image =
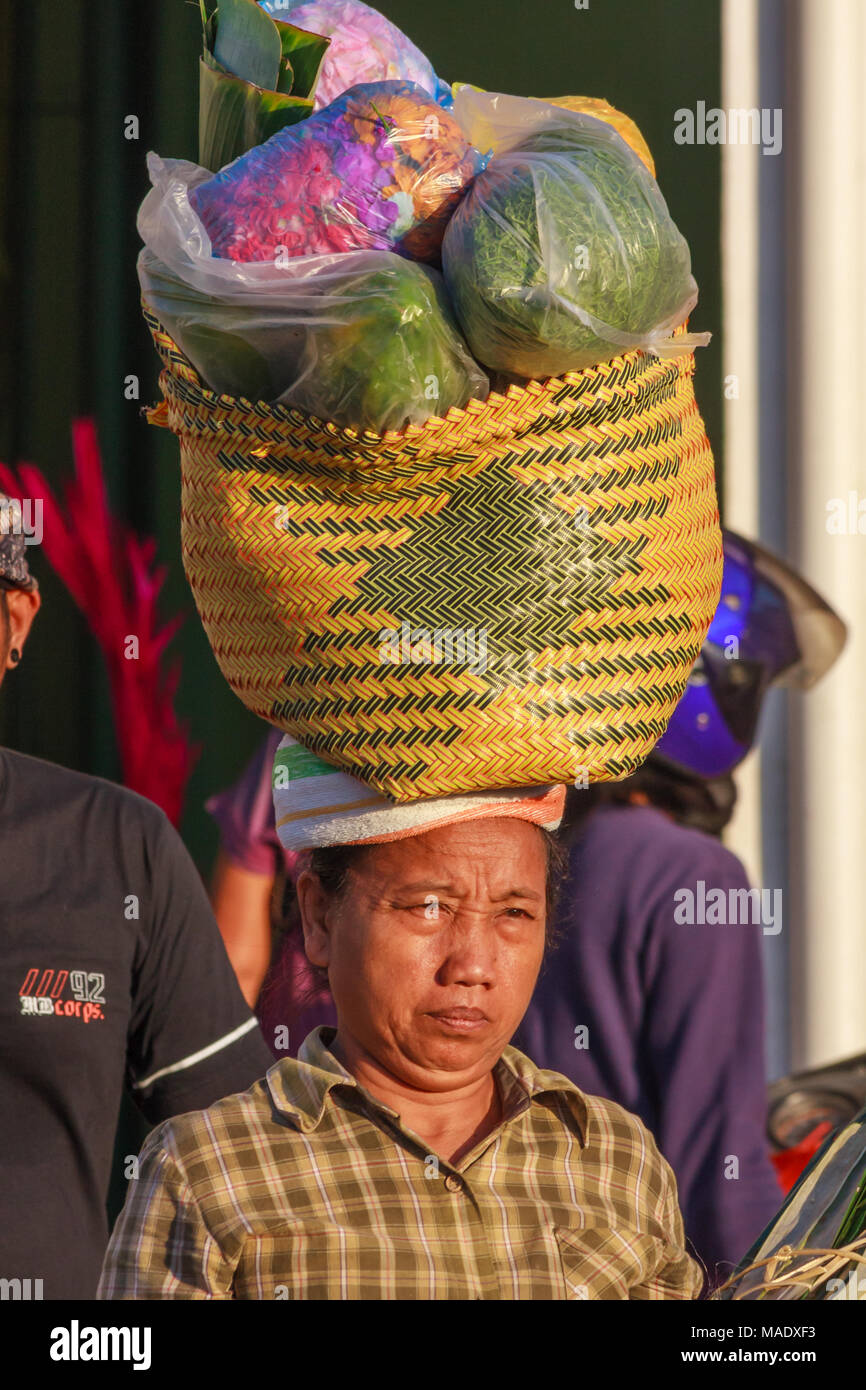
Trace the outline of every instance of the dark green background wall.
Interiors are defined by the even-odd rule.
[[[183,832],[198,862],[206,869],[215,847],[213,827],[201,806],[206,794],[233,779],[262,732],[223,683],[195,615],[179,558],[179,480],[174,437],[143,424],[137,403],[124,400],[124,376],[139,375],[142,403],[156,400],[156,361],[137,306],[135,210],[146,189],[145,151],[196,158],[198,7],[183,0],[0,0],[0,458],[38,462],[56,488],[71,470],[69,423],[74,414],[97,416],[112,502],[138,529],[158,535],[161,560],[170,566],[165,608],[190,615],[176,646],[184,660],[179,705],[205,749],[191,784]],[[654,152],[660,183],[676,220],[690,243],[702,298],[692,325],[716,331],[712,346],[700,354],[697,391],[714,446],[721,443],[719,152],[717,147],[677,147],[673,139],[675,109],[720,102],[719,0],[590,0],[589,9],[577,10],[571,0],[501,0],[496,4],[459,0],[384,0],[380,7],[426,51],[442,76],[524,95],[586,94],[605,97],[635,118]],[[111,778],[119,774],[100,655],[71,601],[37,554],[35,562],[45,601],[21,669],[5,682],[0,700],[0,743]],[[140,140],[124,139],[124,116],[139,117]]]

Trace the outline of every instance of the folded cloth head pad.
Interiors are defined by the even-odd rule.
[[[354,843],[381,843],[420,834],[430,829],[462,821],[498,816],[524,819],[554,831],[561,821],[565,800],[565,785],[505,789],[421,799],[413,802],[395,803],[356,779],[324,762],[287,735],[278,746],[274,761],[273,784],[277,834],[284,849],[294,851]]]

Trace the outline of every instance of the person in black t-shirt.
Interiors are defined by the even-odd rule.
[[[236,982],[198,873],[175,830],[158,806],[123,788],[0,747],[0,1297],[93,1298],[108,1237],[106,1202],[117,1116],[124,1084],[152,1124],[250,1087],[274,1062]],[[40,599],[19,537],[0,530],[0,681],[18,663]],[[134,1182],[136,1160],[130,1156],[125,1175]]]

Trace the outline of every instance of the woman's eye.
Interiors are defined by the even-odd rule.
[[[436,921],[447,914],[450,910],[447,905],[434,898],[428,898],[421,902],[407,903],[397,903],[393,905],[400,910],[406,911],[430,921]]]

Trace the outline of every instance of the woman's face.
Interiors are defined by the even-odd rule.
[[[344,894],[329,901],[315,876],[307,871],[297,882],[308,958],[327,967],[343,1042],[348,1036],[400,1080],[425,1090],[447,1090],[467,1083],[491,1069],[515,1031],[529,1003],[543,955],[545,934],[546,848],[543,835],[531,822],[496,817],[435,829],[408,839],[371,847],[352,870]]]

